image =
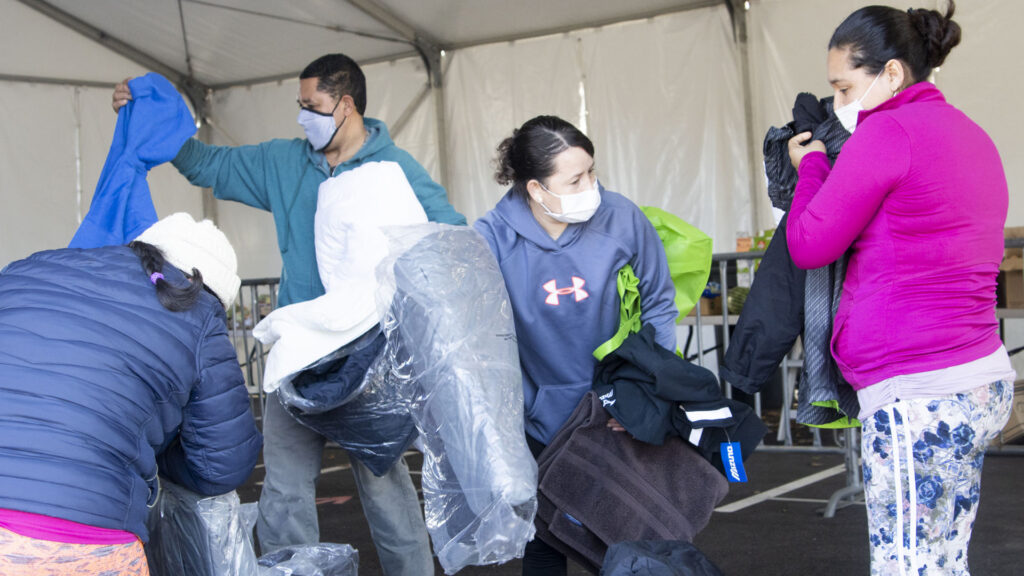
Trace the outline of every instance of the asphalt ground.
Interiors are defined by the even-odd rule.
[[[770,449],[756,452],[745,462],[749,482],[730,485],[730,491],[694,543],[728,576],[859,576],[868,574],[868,551],[865,507],[861,500],[841,505],[832,518],[824,518],[822,512],[829,497],[847,484],[842,454],[813,452],[797,448],[802,451],[781,452]],[[1024,457],[1018,445],[1014,454],[989,453],[985,461],[980,505],[969,555],[974,576],[1019,576],[1024,572]],[[321,537],[324,542],[347,543],[359,550],[361,576],[382,574],[354,484],[346,453],[341,448],[326,448],[317,490]],[[459,575],[511,576],[521,574],[520,561],[514,560],[502,565],[464,568]],[[261,464],[239,493],[243,502],[257,501],[264,471]],[[412,451],[406,457],[418,486],[422,456]],[[570,576],[589,574],[586,570],[570,563]],[[436,575],[444,574],[437,564]]]

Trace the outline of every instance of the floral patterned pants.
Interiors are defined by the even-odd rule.
[[[941,397],[898,401],[879,410],[863,420],[862,458],[870,544],[872,576],[969,576],[967,550],[979,502],[981,474],[985,448],[1007,422],[1012,404],[1013,386],[1012,382],[998,381],[966,392]]]
[[[0,575],[7,576],[150,576],[142,544],[137,540],[133,543],[114,545],[69,544],[29,538],[0,527]]]

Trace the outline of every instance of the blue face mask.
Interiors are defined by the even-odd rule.
[[[334,113],[341,102],[340,98],[330,113],[322,113],[302,106],[298,115],[297,121],[302,126],[308,141],[316,151],[322,151],[328,146],[347,119],[343,120],[340,125],[335,125]]]

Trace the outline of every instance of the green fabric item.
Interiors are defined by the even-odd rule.
[[[641,325],[641,301],[638,288],[639,280],[630,265],[626,264],[619,271],[617,278],[617,290],[620,297],[620,322],[618,330],[610,339],[598,347],[593,354],[599,362],[606,356],[618,348],[631,333],[639,332]]]
[[[648,206],[641,209],[655,229],[664,247],[671,276],[676,289],[675,304],[680,313],[677,319],[686,316],[699,301],[700,296],[706,287],[710,272],[712,260],[712,239],[703,232],[674,215],[658,208]]]
[[[810,427],[826,429],[840,429],[862,427],[860,422],[857,418],[852,418],[844,414],[839,408],[838,400],[827,400],[829,401],[811,402],[815,406],[832,409],[836,414],[841,416],[832,422],[818,425],[803,423]]]

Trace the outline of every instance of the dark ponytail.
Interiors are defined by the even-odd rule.
[[[204,288],[202,276],[198,270],[193,268],[191,274],[191,281],[189,287],[179,287],[172,284],[162,277],[157,277],[154,283],[159,301],[167,309],[174,312],[184,311],[193,308]],[[156,273],[162,273],[165,262],[163,253],[153,245],[138,241],[132,241],[128,246],[139,259],[142,266],[147,275],[151,277]]]
[[[949,0],[945,15],[935,10],[923,9],[912,9],[905,11],[885,6],[868,6],[853,13],[836,29],[829,43],[829,49],[849,49],[851,65],[855,68],[864,68],[867,73],[873,75],[880,73],[887,62],[894,59],[902,62],[908,67],[910,76],[908,80],[910,84],[926,80],[934,68],[942,65],[950,51],[961,41],[961,27],[951,19],[955,10],[954,0]]]
[[[538,116],[525,123],[499,144],[495,161],[495,179],[499,184],[506,185],[512,184],[514,193],[526,196],[526,183],[534,179],[542,182],[555,172],[554,159],[559,153],[573,147],[583,148],[592,158],[594,154],[594,148],[590,139],[572,124],[556,116]]]
[[[949,0],[947,10],[944,16],[935,10],[919,9],[911,9],[907,11],[910,21],[925,41],[926,45],[927,64],[930,68],[940,67],[952,49],[961,42],[961,27],[951,19],[955,9],[954,0]]]

